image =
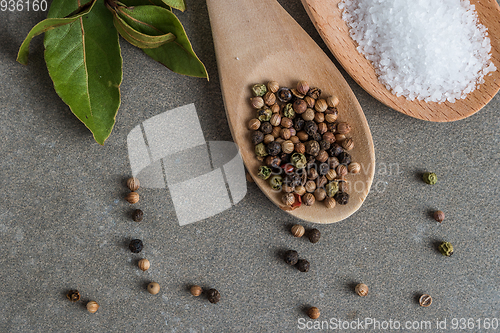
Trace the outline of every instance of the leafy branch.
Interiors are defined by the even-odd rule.
[[[28,61],[29,45],[33,37],[44,33],[45,61],[56,91],[61,98],[93,134],[95,140],[102,145],[112,132],[120,102],[120,86],[122,79],[122,60],[118,37],[120,35],[131,44],[142,49],[145,53],[171,70],[180,74],[209,79],[205,67],[196,55],[182,25],[171,9],[185,10],[184,0],[124,0],[120,2],[113,0],[92,0],[83,5],[79,5],[79,0],[53,0],[47,18],[33,27],[19,49],[17,61],[26,65]]]

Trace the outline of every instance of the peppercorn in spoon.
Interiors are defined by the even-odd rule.
[[[364,114],[354,94],[340,73],[329,58],[289,14],[274,0],[206,0],[210,19],[226,113],[233,138],[239,148],[243,160],[248,170],[260,188],[271,201],[292,215],[308,221],[320,223],[332,223],[345,219],[359,209],[368,194],[374,175],[375,162],[374,149],[371,134]],[[356,145],[350,153],[353,160],[361,165],[360,172],[353,174],[347,174],[345,178],[350,186],[350,199],[346,205],[338,204],[333,208],[329,208],[322,202],[317,202],[312,205],[292,209],[281,202],[283,193],[272,189],[268,182],[256,176],[262,163],[256,157],[255,148],[251,141],[251,131],[247,126],[256,113],[250,102],[252,85],[259,83],[266,83],[270,81],[278,82],[279,86],[295,88],[300,81],[306,81],[313,87],[320,87],[325,97],[335,95],[338,99],[338,121],[349,124],[352,129],[349,135]]]
[[[374,66],[357,50],[358,44],[351,38],[348,26],[342,17],[342,10],[338,7],[342,0],[302,0],[305,9],[325,43],[339,62],[354,80],[366,91],[381,102],[397,111],[415,118],[436,122],[448,122],[463,119],[477,112],[493,98],[500,88],[500,8],[496,0],[469,0],[474,7],[478,17],[478,22],[487,28],[491,46],[491,62],[498,69],[484,76],[484,83],[480,84],[478,88],[471,92],[463,99],[458,99],[452,103],[448,101],[440,103],[419,101],[417,98],[412,101],[402,96],[398,97],[386,88],[378,79]],[[441,53],[445,55],[454,51],[445,49]],[[412,40],[416,47],[418,42]],[[431,3],[439,5],[439,1]],[[456,18],[449,19],[458,22]],[[356,21],[359,25],[363,23]],[[436,49],[441,48],[436,45]]]

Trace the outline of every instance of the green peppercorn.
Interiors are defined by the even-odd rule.
[[[257,111],[257,114],[256,118],[257,118],[262,122],[267,122],[271,119],[272,115],[273,114],[271,109],[267,108],[265,108]]]
[[[257,97],[265,95],[267,91],[267,89],[266,85],[262,84],[256,84],[252,86],[252,91],[254,96]]]
[[[431,185],[432,185],[436,184],[437,180],[437,176],[435,173],[431,172],[425,172],[423,175],[423,181],[428,184]]]
[[[310,268],[310,264],[307,260],[303,259],[299,259],[296,265],[297,269],[302,272],[308,272]]]
[[[135,222],[139,222],[143,220],[143,218],[144,214],[142,210],[138,209],[135,209],[132,214],[132,218]]]
[[[258,156],[263,157],[268,155],[267,151],[266,150],[266,146],[261,142],[255,146],[255,154]]]
[[[297,264],[299,259],[298,256],[298,252],[293,250],[290,250],[285,253],[284,259],[286,263],[293,266],[293,265]]]
[[[334,199],[341,205],[345,205],[348,204],[349,198],[349,194],[345,192],[338,192],[334,195]]]
[[[454,250],[452,244],[448,242],[444,242],[440,244],[438,249],[441,253],[442,254],[449,257],[450,256],[454,253]]]
[[[206,294],[207,294],[207,299],[208,297],[209,302],[214,304],[219,302],[221,297],[220,293],[215,289],[211,288],[213,289],[209,289]]]
[[[292,103],[287,103],[283,109],[283,112],[284,116],[290,119],[294,119],[295,117],[295,111],[294,111]]]
[[[291,155],[291,160],[292,165],[296,167],[297,169],[301,169],[305,167],[307,162],[307,160],[305,156],[303,154],[299,153],[295,153]]]
[[[273,175],[269,180],[270,186],[275,190],[281,190],[283,182],[282,179],[283,178],[279,175]]]
[[[321,234],[319,230],[314,228],[315,229],[311,229],[308,233],[308,237],[311,243],[316,243],[320,240]]]
[[[339,190],[338,182],[337,181],[333,181],[326,184],[325,189],[328,197],[334,197],[334,196]]]
[[[129,246],[130,251],[134,253],[139,253],[142,251],[143,247],[143,242],[139,239],[134,239],[130,241]]]
[[[259,169],[257,176],[262,179],[265,180],[266,180],[270,177],[272,172],[271,168],[270,168],[266,166],[260,166]]]

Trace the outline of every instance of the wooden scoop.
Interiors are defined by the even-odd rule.
[[[308,221],[322,223],[332,223],[347,218],[359,208],[367,196],[373,179],[375,163],[374,150],[371,134],[365,117],[357,100],[347,83],[328,57],[309,36],[275,0],[207,0],[220,78],[221,88],[227,116],[234,140],[239,147],[241,156],[248,170],[260,188],[271,201],[292,215]],[[323,202],[317,202],[312,206],[304,206],[291,210],[281,202],[282,192],[273,191],[268,182],[256,177],[258,169],[262,163],[257,160],[250,138],[251,132],[247,127],[250,120],[256,117],[256,111],[250,105],[251,86],[257,83],[266,83],[272,80],[276,81],[282,86],[294,88],[299,80],[305,80],[312,86],[322,89],[324,97],[335,95],[341,100],[338,109],[340,121],[348,122],[353,128],[350,134],[355,144],[352,154],[352,160],[361,164],[361,173],[347,176],[350,186],[350,202],[346,205],[338,205],[331,209],[326,208]]]
[[[493,98],[500,88],[500,7],[495,0],[469,0],[475,7],[479,20],[488,30],[492,48],[492,61],[498,70],[485,77],[485,82],[477,89],[464,98],[453,103],[447,102],[441,103],[417,101],[419,100],[410,101],[403,97],[397,97],[385,88],[378,80],[372,65],[367,59],[356,50],[357,45],[350,36],[347,25],[341,18],[342,13],[338,6],[341,0],[302,0],[303,5],[322,38],[336,58],[353,79],[366,91],[381,102],[397,111],[416,118],[436,122],[445,122],[463,119],[477,112]]]

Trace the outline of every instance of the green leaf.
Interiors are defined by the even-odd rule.
[[[168,68],[177,73],[196,77],[209,78],[205,67],[194,52],[182,25],[175,15],[171,12],[163,8],[155,6],[148,6],[126,7],[120,6],[116,9],[121,18],[133,28],[138,31],[148,35],[155,36],[172,33],[177,37],[174,41],[153,49],[150,48],[142,50],[148,55],[155,60],[160,62]]]
[[[145,5],[153,5],[165,8],[166,9],[171,10],[171,7],[161,0],[121,0],[118,2],[128,7],[140,6]]]
[[[152,36],[141,33],[137,31],[131,27],[122,19],[121,19],[117,13],[111,6],[107,5],[108,9],[112,12],[113,16],[113,22],[115,27],[121,36],[126,40],[133,45],[142,49],[147,48],[156,48],[168,42],[174,41],[176,37],[171,33],[166,34],[157,36]]]
[[[89,129],[93,134],[96,141],[101,144],[108,138],[112,130],[120,103],[120,92],[119,88],[122,78],[122,61],[117,32],[113,25],[112,15],[106,7],[103,0],[98,0],[94,6],[91,12],[71,23],[46,32],[44,41],[45,49],[45,58],[48,70],[58,94],[71,110]],[[48,18],[63,17],[78,7],[78,0],[53,0],[48,14]]]
[[[120,0],[119,2],[129,7],[135,6],[150,5],[154,5],[162,7],[168,9],[170,9],[170,7],[177,9],[183,12],[186,8],[184,0]]]
[[[163,0],[164,3],[169,6],[173,8],[177,9],[181,11],[183,11],[186,9],[184,0]]]
[[[93,0],[88,3],[81,6],[74,12],[68,16],[64,18],[58,18],[46,19],[40,22],[33,27],[23,42],[18,52],[17,61],[22,64],[27,65],[28,61],[29,50],[29,46],[32,39],[33,38],[47,31],[55,28],[59,26],[65,25],[73,22],[79,18],[89,13],[92,9],[96,1],[97,0]]]

